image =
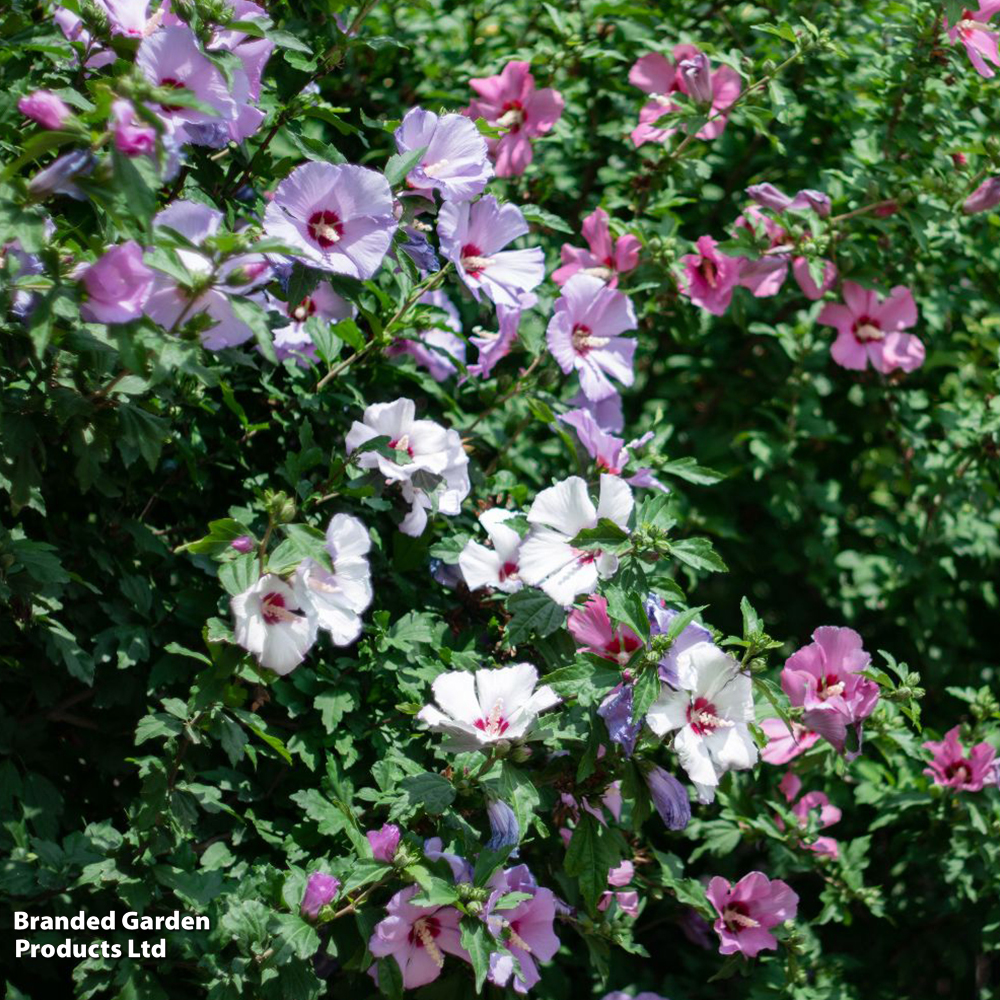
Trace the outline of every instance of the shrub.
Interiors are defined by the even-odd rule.
[[[719,5],[582,0],[563,9],[549,4],[272,2],[213,0],[13,0],[0,16],[2,431],[0,435],[3,871],[16,951],[6,996],[277,998],[372,996],[708,997],[723,989],[801,999],[992,995],[997,983],[1000,806],[994,620],[996,616],[1000,149],[994,133],[997,4],[838,2]],[[114,929],[57,926],[78,912],[119,915]]]

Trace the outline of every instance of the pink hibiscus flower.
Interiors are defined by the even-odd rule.
[[[606,281],[610,287],[617,287],[618,275],[630,271],[637,266],[641,245],[637,237],[630,234],[623,235],[613,242],[611,237],[608,214],[602,209],[598,208],[583,220],[582,232],[589,249],[574,247],[569,244],[563,244],[561,251],[562,266],[552,274],[552,280],[561,286],[580,270]]]
[[[637,324],[634,309],[629,298],[591,275],[577,274],[564,285],[547,328],[547,345],[563,372],[568,374],[575,369],[579,373],[581,387],[589,399],[598,400],[615,394],[617,390],[611,380],[615,379],[627,387],[634,382],[633,361],[636,345],[635,339],[620,336],[624,331],[636,329]]]
[[[841,819],[842,813],[840,809],[830,804],[829,800],[825,793],[817,791],[807,793],[795,802],[802,786],[801,779],[789,770],[782,779],[779,786],[787,801],[794,804],[791,811],[795,816],[800,827],[807,828],[810,822],[810,813],[816,811],[819,828],[824,829],[836,824]],[[839,857],[839,845],[835,838],[822,836],[817,838],[811,843],[799,842],[800,847],[818,854],[835,858]],[[776,816],[776,824],[780,829],[784,829],[784,824],[780,818]]]
[[[685,255],[681,260],[686,272],[680,281],[680,292],[697,305],[716,315],[723,315],[729,307],[734,289],[739,282],[743,263],[742,259],[729,257],[717,251],[717,241],[705,234],[695,244],[698,253]]]
[[[503,177],[522,175],[534,156],[530,139],[549,132],[561,116],[565,103],[560,93],[550,88],[536,90],[529,63],[524,61],[510,61],[499,75],[485,78],[473,78],[469,83],[478,96],[463,113],[474,119],[483,117],[490,125],[508,130],[500,138],[488,140],[490,154],[496,163],[496,176]]]
[[[639,124],[631,134],[632,143],[637,147],[649,142],[664,142],[677,131],[677,126],[657,127],[655,123],[666,114],[680,110],[680,106],[669,97],[673,93],[683,93],[701,106],[710,120],[699,130],[696,137],[706,140],[714,139],[723,131],[728,119],[728,110],[737,99],[742,89],[742,79],[736,71],[724,66],[712,74],[708,57],[693,45],[678,45],[673,49],[674,63],[658,53],[650,53],[640,58],[632,67],[629,74],[629,82],[652,97],[640,110]]]
[[[468,201],[480,195],[494,172],[489,160],[487,145],[473,122],[458,114],[438,115],[415,106],[405,116],[394,134],[398,153],[406,153],[427,147],[420,161],[407,176],[407,185],[419,192],[424,192],[432,199],[432,190],[439,190],[444,200]]]
[[[739,952],[748,958],[753,958],[762,950],[776,950],[777,942],[770,929],[797,916],[798,895],[782,880],[769,880],[763,873],[755,871],[743,877],[733,886],[723,877],[715,876],[710,882],[706,895],[718,914],[714,928],[720,939],[720,953],[726,955]]]
[[[981,76],[992,79],[996,71],[987,64],[987,60],[995,66],[1000,66],[1000,33],[988,30],[985,26],[993,15],[1000,11],[1000,0],[983,0],[976,10],[965,9],[959,22],[948,30],[948,37],[953,44],[960,41],[963,45],[974,67]]]
[[[468,953],[461,945],[459,928],[460,912],[452,907],[421,907],[413,905],[408,901],[420,891],[418,885],[412,885],[395,894],[387,905],[387,916],[377,924],[369,942],[369,949],[376,958],[394,957],[402,973],[404,989],[413,989],[427,984],[438,978],[444,966],[444,953],[452,954],[466,961],[470,960]]]
[[[633,630],[623,624],[613,629],[608,613],[608,602],[602,595],[590,595],[583,608],[575,609],[568,616],[567,627],[577,644],[579,651],[591,653],[624,667],[635,651],[641,648],[643,644]]]
[[[932,752],[933,759],[923,773],[932,778],[935,784],[961,791],[979,791],[988,783],[995,784],[997,780],[996,749],[985,741],[972,747],[967,757],[959,738],[960,727],[956,726],[947,732],[942,741],[927,741],[921,745]]]
[[[515,992],[525,993],[541,980],[536,961],[549,962],[559,950],[560,942],[554,931],[556,898],[550,889],[539,886],[526,866],[520,865],[494,876],[490,884],[493,891],[487,906],[487,926],[495,938],[503,944],[509,953],[493,952],[490,958],[490,981],[498,986],[505,986],[513,975]],[[511,892],[524,893],[530,897],[509,910],[494,910],[495,903],[504,895]],[[516,972],[512,957],[516,959],[520,970]]]
[[[476,202],[447,202],[442,206],[438,219],[438,231],[442,254],[455,265],[460,277],[477,300],[484,294],[496,304],[515,309],[521,308],[524,294],[530,292],[543,280],[545,270],[544,253],[540,247],[518,250],[502,249],[514,240],[528,233],[529,227],[520,209],[511,203],[499,204],[494,196],[487,196]]]
[[[804,708],[803,724],[830,742],[840,754],[844,752],[848,726],[853,726],[860,742],[862,721],[873,712],[879,697],[878,684],[860,675],[870,662],[870,655],[863,649],[861,636],[850,628],[826,626],[814,630],[812,643],[799,649],[787,659],[781,674],[781,685],[793,706]]]
[[[869,362],[879,372],[885,374],[898,368],[910,373],[924,364],[925,346],[915,335],[901,332],[917,323],[918,313],[911,291],[903,286],[895,286],[886,300],[853,282],[847,280],[843,286],[844,304],[827,304],[818,317],[818,323],[835,327],[838,335],[831,347],[831,356],[840,366],[854,370],[864,370]]]
[[[813,746],[820,739],[820,735],[793,721],[791,731],[781,718],[769,718],[761,721],[760,727],[768,739],[767,745],[761,752],[761,759],[773,765],[781,765],[786,764]]]
[[[790,265],[795,279],[801,290],[810,300],[817,300],[832,287],[838,275],[837,267],[829,260],[822,261],[823,268],[822,283],[817,285],[810,272],[808,258],[795,253],[795,247],[785,229],[775,220],[761,212],[756,206],[751,206],[736,220],[735,227],[747,229],[767,242],[767,249],[757,260],[742,257],[739,284],[749,289],[755,297],[768,297],[777,293],[786,280]],[[806,194],[819,195],[819,192],[800,192],[793,200],[769,185],[763,185],[786,200],[785,208],[800,209],[811,207]],[[773,211],[783,211],[770,204]]]
[[[620,475],[632,460],[631,451],[642,447],[653,437],[652,431],[628,443],[602,429],[589,409],[579,408],[561,416],[560,421],[573,427],[582,446],[594,461],[598,471]],[[669,489],[655,477],[651,468],[637,468],[626,480],[630,485],[658,489],[669,493]]]
[[[370,278],[375,274],[390,246],[397,223],[393,213],[392,194],[385,177],[376,171],[354,165],[311,162],[295,168],[279,185],[265,211],[264,230],[267,235],[281,240],[298,251],[298,259],[311,266],[361,279]]]

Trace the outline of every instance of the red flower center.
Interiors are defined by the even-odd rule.
[[[275,625],[287,619],[288,613],[285,609],[285,602],[284,598],[280,593],[274,592],[270,592],[263,597],[261,603],[262,615],[266,624],[271,625]]]
[[[311,297],[307,296],[301,300],[301,302],[290,311],[290,317],[299,322],[303,322],[316,313],[317,309],[315,302]]]
[[[945,774],[948,780],[954,780],[963,785],[968,784],[972,776],[971,763],[963,758],[948,765],[945,769]]]
[[[487,261],[483,256],[480,248],[474,244],[469,243],[463,246],[461,250],[461,263],[463,268],[468,276],[474,278],[479,278],[482,273],[485,269]]]
[[[718,271],[713,261],[703,256],[699,269],[704,279],[710,288],[716,288],[718,283]]]
[[[344,227],[337,213],[331,210],[322,210],[312,213],[307,223],[308,235],[324,250],[331,248],[343,237]]]
[[[509,728],[509,724],[503,715],[503,710],[502,701],[498,699],[488,716],[489,717],[476,719],[473,724],[476,728],[493,737],[499,737]]]
[[[440,935],[441,929],[439,922],[435,916],[420,917],[411,927],[408,936],[409,943],[417,947],[426,947],[428,937],[432,940]]]
[[[408,435],[404,434],[400,438],[391,440],[389,444],[390,449],[405,451],[410,458],[414,457],[414,452],[412,447],[410,444]]]
[[[176,90],[186,90],[187,88],[184,83],[174,78],[166,77],[160,80],[159,86]],[[170,113],[180,111],[184,107],[181,105],[176,105],[160,104],[163,111]]]
[[[508,129],[510,133],[515,134],[519,132],[522,126],[527,121],[527,114],[521,101],[517,100],[513,100],[504,103],[502,107],[502,114],[497,120],[497,124]]]
[[[857,318],[853,326],[853,332],[857,340],[861,343],[866,343],[874,341],[881,341],[885,336],[878,321],[866,315],[863,315]]]
[[[831,673],[819,679],[817,683],[817,693],[818,697],[824,700],[842,694],[845,686],[837,674]]]
[[[507,561],[501,566],[499,573],[499,581],[504,582],[509,578],[517,575],[519,567],[517,562]]]
[[[743,902],[730,902],[723,908],[722,920],[728,930],[733,933],[738,933],[744,930],[760,926],[758,921],[749,916],[749,907]]]
[[[706,698],[699,696],[687,708],[687,722],[698,736],[707,736],[726,723],[718,717],[716,706]]]
[[[587,325],[578,323],[573,326],[571,335],[573,348],[581,357],[586,356],[591,349],[592,330]]]

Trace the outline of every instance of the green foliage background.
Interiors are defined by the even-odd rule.
[[[607,687],[581,669],[566,631],[521,625],[517,654],[546,672],[578,666],[550,748],[572,747],[572,763],[498,764],[485,784],[513,800],[528,840],[521,851],[540,881],[583,910],[608,865],[639,851],[647,907],[636,924],[560,926],[564,947],[535,992],[543,1000],[566,1000],[632,986],[674,997],[910,998],[993,995],[1000,980],[998,793],[954,799],[929,788],[919,744],[964,719],[996,743],[998,472],[1000,305],[1000,214],[962,215],[959,205],[982,171],[998,173],[997,82],[980,78],[940,29],[953,4],[870,1],[742,4],[578,0],[571,4],[441,2],[376,4],[348,42],[335,27],[338,2],[270,3],[270,14],[292,40],[271,58],[262,103],[270,119],[259,135],[221,161],[192,146],[179,187],[165,190],[120,158],[87,202],[47,202],[56,233],[46,239],[42,209],[25,199],[24,181],[48,152],[26,144],[16,98],[38,86],[96,94],[43,5],[13,0],[0,15],[0,161],[0,241],[17,238],[45,262],[39,306],[27,327],[8,312],[14,281],[3,275],[0,417],[0,647],[2,654],[0,885],[12,908],[59,913],[182,909],[210,914],[211,934],[171,934],[167,961],[22,962],[10,966],[8,996],[304,998],[374,993],[363,950],[389,889],[328,932],[342,969],[322,980],[312,970],[318,933],[296,916],[306,872],[322,864],[365,887],[386,875],[364,860],[357,832],[392,818],[420,837],[439,834],[473,854],[488,835],[481,790],[411,723],[438,672],[511,657],[510,608],[432,582],[428,559],[453,561],[489,496],[524,507],[541,487],[578,471],[578,458],[549,424],[571,393],[550,358],[518,378],[544,351],[544,326],[557,290],[549,281],[496,380],[438,385],[409,361],[371,355],[316,392],[317,372],[272,365],[250,349],[211,354],[144,321],[113,330],[81,323],[72,265],[127,237],[148,243],[151,214],[178,193],[217,205],[232,224],[263,208],[262,193],[306,157],[386,167],[393,123],[411,106],[461,108],[471,77],[497,73],[510,58],[530,59],[539,86],[557,86],[567,108],[525,176],[491,186],[528,210],[550,268],[598,203],[645,244],[643,265],[622,284],[640,314],[637,385],[625,398],[628,432],[654,431],[678,538],[710,537],[728,573],[694,559],[658,563],[652,580],[672,602],[709,606],[705,617],[722,632],[742,634],[740,599],[746,595],[784,648],[771,656],[772,671],[821,624],[848,624],[901,663],[855,764],[811,754],[809,778],[843,809],[840,863],[826,864],[775,827],[779,768],[734,776],[681,836],[664,831],[627,768],[625,828],[609,832],[586,820],[568,859],[551,814],[561,790],[597,791],[610,773],[576,768],[604,736],[591,710]],[[703,232],[723,240],[744,204],[743,188],[761,181],[828,191],[839,219],[826,233],[843,277],[913,289],[928,363],[905,378],[846,372],[829,359],[830,331],[791,283],[773,300],[739,293],[728,316],[714,319],[677,296],[674,263]],[[262,537],[266,489],[294,497],[300,522],[322,528],[337,509],[357,513],[373,528],[376,596],[361,643],[345,651],[323,646],[289,678],[269,681],[225,641],[228,596],[221,585],[241,573],[221,544],[184,552],[217,519],[234,518]],[[343,435],[365,404],[400,396],[471,437],[473,492],[460,519],[440,519],[417,541],[396,532],[390,502],[360,484],[345,463]],[[689,41],[762,84],[713,143],[694,143],[683,157],[627,142],[643,97],[626,79],[639,55]],[[725,960],[688,942],[678,922],[705,874],[736,878],[755,867],[793,882],[803,901],[792,940],[780,954],[710,983]],[[383,323],[413,289],[386,269],[358,298]],[[422,998],[469,997],[473,983],[457,962]],[[900,712],[919,684],[924,735]],[[462,301],[466,332],[488,315]],[[845,214],[891,200],[892,214]],[[318,73],[318,97],[302,89]]]

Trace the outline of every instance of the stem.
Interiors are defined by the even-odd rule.
[[[719,118],[729,114],[756,91],[761,89],[769,82],[778,76],[789,66],[798,60],[805,52],[805,48],[799,48],[788,58],[769,73],[748,85],[727,108],[715,111],[706,118],[705,125],[709,124]],[[669,164],[680,156],[697,137],[697,133],[689,132],[684,139],[668,156],[665,162]]]
[[[487,755],[486,759],[473,776],[473,780],[477,780],[489,771],[497,759],[494,752],[492,751]]]
[[[527,379],[543,360],[544,354],[539,354],[524,371],[515,382],[514,386],[509,391],[480,413],[478,417],[465,429],[465,434],[469,434],[483,419],[520,392],[523,382]]]
[[[331,368],[316,385],[316,391],[320,390],[334,378],[352,364],[369,354],[374,348],[383,346],[385,336],[395,324],[400,321],[425,293],[432,290],[438,286],[450,267],[450,263],[425,281],[418,284],[391,318],[382,330],[382,334],[375,336],[358,351]]]
[[[901,198],[883,200],[855,209],[837,216],[831,217],[827,220],[830,225],[834,224],[854,218],[882,208],[886,208],[901,204]]]
[[[273,515],[269,515],[269,522],[258,549],[258,555],[259,573],[263,576],[264,568],[264,563],[268,544],[274,528],[275,523]]]
[[[105,397],[121,381],[129,374],[129,370],[125,369],[117,375],[112,378],[109,382],[92,394],[91,399],[96,400]]]
[[[395,876],[395,872],[391,872],[380,880],[367,888],[357,897],[347,905],[334,913],[329,919],[332,921],[355,912],[358,905],[365,901],[372,893],[386,884]]]

